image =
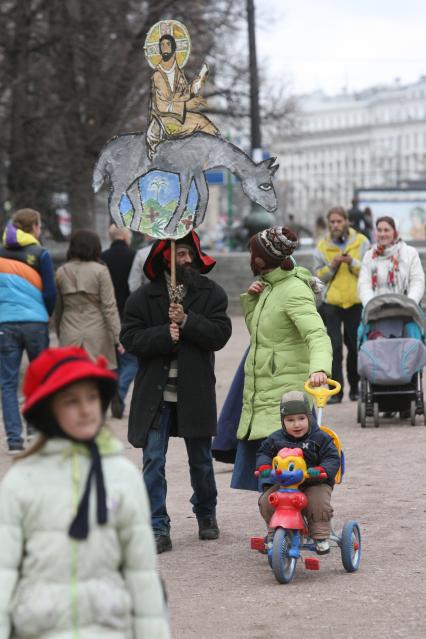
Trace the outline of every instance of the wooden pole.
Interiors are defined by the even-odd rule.
[[[171,249],[171,286],[173,291],[175,291],[176,287],[176,241],[172,239],[171,241],[170,239]]]
[[[254,0],[247,0],[246,5],[247,14],[248,32],[249,59],[250,83],[250,113],[252,158],[258,163],[262,158],[253,158],[254,153],[260,154],[262,146],[261,139],[260,117],[259,94],[258,69],[256,47],[255,20],[255,9]]]

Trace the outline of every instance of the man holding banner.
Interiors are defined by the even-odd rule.
[[[144,271],[150,282],[136,291],[129,297],[124,313],[121,341],[126,350],[136,355],[139,361],[139,370],[136,377],[130,411],[128,439],[133,446],[143,448],[143,473],[151,503],[152,521],[158,554],[171,549],[170,522],[166,506],[167,483],[165,473],[166,455],[170,436],[183,437],[186,445],[193,494],[190,501],[198,521],[199,537],[206,540],[215,539],[220,535],[215,515],[217,495],[211,453],[211,439],[216,429],[216,406],[214,364],[214,352],[224,347],[231,335],[231,322],[227,314],[227,295],[220,286],[205,276],[215,265],[215,260],[202,252],[197,234],[192,232],[176,241],[176,265],[177,289],[171,287],[171,240],[160,240],[155,242],[145,263]],[[176,299],[176,289],[180,295],[180,299]]]

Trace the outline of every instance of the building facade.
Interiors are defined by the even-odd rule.
[[[285,220],[291,213],[300,222],[312,227],[317,217],[324,214],[331,206],[340,205],[349,208],[355,188],[398,188],[407,185],[424,184],[426,180],[426,76],[422,76],[417,83],[403,85],[397,80],[393,85],[369,88],[354,94],[345,93],[332,97],[327,96],[320,92],[298,97],[298,114],[291,130],[287,130],[273,149],[273,155],[278,155],[280,166],[278,177],[282,215]]]

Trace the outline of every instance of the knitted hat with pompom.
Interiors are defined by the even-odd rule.
[[[260,258],[263,262],[264,266],[261,268],[275,268],[280,267],[284,270],[292,270],[295,264],[294,260],[290,257],[298,245],[298,239],[295,233],[286,227],[273,227],[260,232],[250,238],[250,248],[252,259],[252,266],[256,264],[256,259]]]

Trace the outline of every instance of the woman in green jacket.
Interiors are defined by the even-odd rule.
[[[231,487],[257,491],[257,480],[254,475],[256,452],[262,441],[281,426],[280,411],[280,401],[283,394],[291,390],[303,390],[304,383],[309,378],[312,385],[317,386],[324,384],[331,371],[332,357],[331,343],[315,303],[315,282],[307,269],[296,266],[291,254],[297,246],[297,236],[288,228],[274,227],[256,234],[250,242],[252,272],[259,277],[241,297],[246,322],[250,335],[250,347],[244,369],[244,379],[243,406],[237,434],[238,444]]]
[[[115,375],[107,369],[105,357],[94,363],[80,347],[49,348],[30,363],[24,382],[25,403],[23,413],[41,434],[34,447],[23,453],[3,479],[0,489],[0,639],[65,639],[170,639],[170,632],[157,565],[148,501],[142,478],[136,467],[122,455],[120,443],[102,426],[104,413],[116,388]]]

